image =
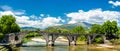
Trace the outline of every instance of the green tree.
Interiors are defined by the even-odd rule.
[[[0,33],[0,41],[3,37],[3,33]]]
[[[73,33],[77,33],[81,34],[85,33],[85,29],[81,26],[79,26],[75,27],[72,31]]]
[[[70,31],[73,33],[84,34],[85,33],[85,29],[81,26],[76,26],[75,28]],[[80,36],[76,39],[79,40],[86,40],[85,36]]]
[[[109,20],[105,22],[104,23],[102,26],[102,30],[107,37],[108,39],[112,39],[115,38],[114,34],[115,36],[118,30],[117,23],[118,22],[114,21],[110,22]]]
[[[20,27],[16,24],[16,20],[15,17],[14,17],[11,15],[3,15],[0,19],[0,32],[5,34],[9,33],[18,32],[20,31]]]
[[[90,29],[89,33],[99,33],[100,35],[101,31],[101,25],[97,24],[93,24],[91,28]]]
[[[120,38],[120,29],[119,27],[117,34]]]

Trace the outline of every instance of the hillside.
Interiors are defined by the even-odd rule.
[[[48,29],[57,28],[61,28],[68,29],[72,29],[76,27],[77,26],[82,26],[86,29],[88,29],[93,25],[85,22],[80,22],[78,23],[70,24],[66,24],[58,26],[53,26],[46,28],[46,29],[50,28]]]
[[[21,27],[22,30],[37,30],[37,28],[31,27]]]

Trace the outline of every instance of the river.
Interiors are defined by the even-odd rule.
[[[81,45],[83,46],[61,46],[47,47],[22,47],[21,46],[20,51],[120,51],[120,49],[116,49],[104,48],[88,48],[84,45],[85,46]]]
[[[100,47],[95,45],[77,45],[77,46],[69,46],[64,44],[57,44],[57,42],[54,47],[50,47],[50,46],[45,46],[45,44],[44,43],[36,42],[34,43],[35,44],[35,46],[29,46],[29,47],[20,47],[20,51],[120,51],[120,49],[116,49],[116,48],[107,48],[107,47]],[[38,45],[36,43],[39,43]],[[42,44],[40,45],[40,44]],[[32,42],[33,43],[33,42]],[[37,46],[36,45],[37,45]]]

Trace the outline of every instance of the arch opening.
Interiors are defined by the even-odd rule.
[[[55,45],[60,46],[68,46],[69,45],[69,41],[67,37],[65,36],[58,36],[55,41]]]
[[[85,35],[82,35],[78,36],[76,44],[79,44],[77,45],[82,44],[87,44],[86,40],[87,42],[87,37]]]
[[[102,35],[97,35],[92,39],[92,43],[97,44],[95,43],[99,44],[97,43],[101,44],[104,43],[104,39],[103,41],[104,37],[103,39]]]
[[[46,41],[44,37],[45,36],[41,36],[43,35],[38,32],[30,32],[26,34],[22,37],[21,41],[22,39],[21,44],[22,42],[22,46],[45,46],[46,45]]]

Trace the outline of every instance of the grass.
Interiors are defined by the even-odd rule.
[[[120,45],[120,39],[116,39],[118,40],[110,40],[110,42],[114,45]]]
[[[0,51],[8,51],[8,49],[2,46],[0,46]]]
[[[84,41],[77,41],[76,44],[86,44],[86,42]]]

